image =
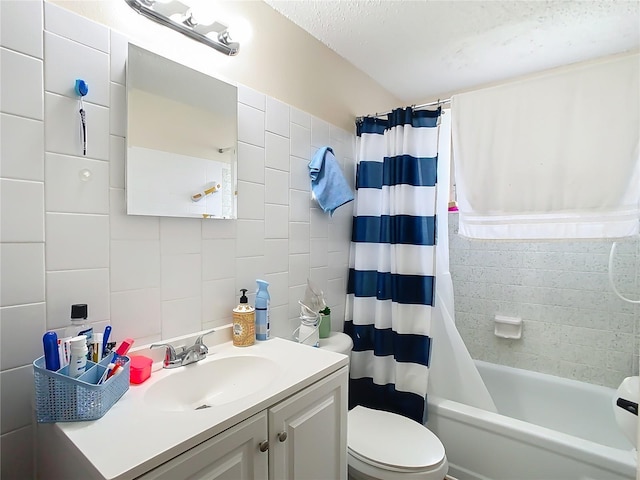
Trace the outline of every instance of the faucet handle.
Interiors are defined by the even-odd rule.
[[[204,345],[203,342],[203,337],[210,334],[214,333],[218,330],[215,329],[213,329],[209,331],[202,334],[198,336],[195,342],[195,345]]]
[[[153,344],[148,348],[152,349],[154,348],[165,347],[165,353],[164,366],[166,366],[173,362],[177,361],[177,355],[175,350],[173,346],[169,344]]]
[[[203,337],[205,336],[216,332],[216,328],[202,334],[198,336],[194,344],[194,347],[198,349],[199,354],[203,355],[203,356],[208,354],[208,348],[203,342]]]

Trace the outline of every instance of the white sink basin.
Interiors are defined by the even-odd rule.
[[[280,372],[280,368],[277,363],[265,357],[257,356],[240,355],[234,356],[208,359],[172,370],[164,370],[168,375],[149,387],[144,396],[144,403],[152,408],[167,411],[193,411],[218,406],[232,402],[256,392],[270,384]]]

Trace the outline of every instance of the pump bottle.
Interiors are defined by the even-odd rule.
[[[247,289],[241,289],[242,294],[238,306],[233,309],[233,346],[249,346],[255,344],[255,311],[253,307],[248,304],[248,300],[246,296]]]
[[[269,338],[270,326],[270,319],[269,310],[270,296],[268,290],[269,283],[263,280],[258,279],[257,281],[258,289],[256,295],[255,305],[256,315],[256,340],[266,340]]]

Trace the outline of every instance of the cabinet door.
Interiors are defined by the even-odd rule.
[[[139,478],[146,480],[174,480],[178,479],[191,480],[267,480],[268,472],[268,453],[260,451],[260,444],[267,439],[267,413],[262,412],[191,449]]]
[[[346,443],[347,399],[347,367],[344,368],[269,409],[269,478],[275,480],[347,480],[347,447]]]

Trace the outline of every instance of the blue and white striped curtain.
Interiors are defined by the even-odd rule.
[[[354,346],[351,356],[349,403],[352,409],[356,404],[398,413],[422,423],[426,417],[426,400],[431,344],[430,330],[435,290],[436,238],[435,224],[439,109],[435,111],[405,109],[395,109],[386,119],[366,118],[357,123],[357,174],[349,274],[345,331],[353,340]]]

